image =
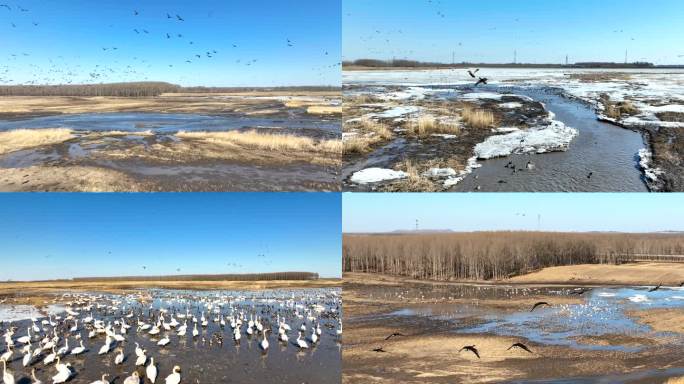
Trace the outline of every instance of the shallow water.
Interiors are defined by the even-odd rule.
[[[481,333],[520,337],[542,344],[570,346],[574,348],[594,350],[616,350],[628,352],[635,352],[641,349],[632,345],[601,345],[587,344],[578,338],[586,336],[621,335],[633,337],[651,333],[651,329],[647,326],[639,324],[625,314],[626,311],[653,308],[684,308],[684,291],[678,288],[663,288],[654,292],[648,292],[648,287],[635,287],[631,288],[596,288],[580,296],[585,300],[580,304],[553,305],[553,299],[548,299],[552,307],[540,307],[533,312],[525,311],[494,311],[487,307],[480,307],[476,301],[468,304],[438,303],[419,304],[407,306],[381,317],[406,316],[415,316],[450,322],[455,333]],[[569,296],[572,290],[565,288],[537,288],[470,286],[457,286],[452,289],[430,293],[420,291],[411,293],[407,291],[388,293],[389,297],[402,299],[419,297],[424,300],[456,298],[463,297],[482,300],[493,299],[502,299],[539,294]],[[474,326],[464,326],[459,323],[459,319],[478,317],[483,321]],[[677,340],[684,341],[684,335],[674,335]],[[368,295],[382,296],[371,290]]]
[[[224,131],[245,128],[276,128],[299,129],[315,129],[333,132],[340,132],[340,120],[311,117],[285,118],[274,118],[243,116],[219,116],[196,114],[162,113],[128,113],[98,113],[68,114],[38,117],[20,120],[0,121],[0,130],[44,128],[70,128],[77,131],[145,131],[149,130],[155,133],[174,133],[180,131]]]
[[[561,96],[555,91],[548,89],[520,89],[507,87],[505,90],[528,96],[545,104],[547,110],[556,114],[555,119],[579,130],[579,135],[574,138],[567,151],[538,154],[514,155],[487,160],[477,160],[483,166],[477,169],[454,187],[454,191],[474,191],[479,186],[481,191],[528,191],[589,192],[593,191],[612,192],[646,192],[647,188],[638,165],[637,152],[646,146],[640,133],[595,120],[597,116],[591,107],[581,102]],[[514,174],[512,169],[505,167],[511,161],[518,169]],[[534,165],[534,169],[525,169],[528,161]]]
[[[76,333],[82,335],[87,352],[82,355],[64,357],[62,361],[70,363],[76,374],[70,383],[89,383],[100,378],[102,373],[107,373],[119,384],[135,370],[135,341],[147,350],[147,358],[154,357],[159,371],[158,381],[162,381],[171,371],[173,365],[181,366],[183,383],[311,383],[338,382],[341,374],[341,346],[336,331],[341,310],[338,289],[283,289],[259,291],[187,291],[147,290],[135,295],[86,294],[70,298],[76,303],[70,308],[80,313],[75,317],[81,320],[90,314],[107,324],[124,319],[131,327],[125,336],[127,340],[119,345],[124,349],[125,359],[123,365],[115,366],[114,359],[117,352],[113,348],[107,355],[97,355],[104,342],[103,334],[88,340],[89,325],[79,322],[79,330],[69,337],[69,348],[77,347]],[[187,335],[179,337],[176,330],[164,331],[155,336],[136,330],[137,318],[150,323],[150,313],[156,320],[161,308],[166,312],[165,317],[167,324],[173,314],[181,324],[185,321],[179,317],[187,313],[200,319],[202,311],[207,318],[209,324],[205,329],[198,323],[199,336],[192,338],[193,321],[188,319]],[[251,337],[245,331],[250,316],[261,318],[265,329],[270,329],[280,315],[291,327],[289,344],[277,341],[277,325],[272,334],[267,333],[270,346],[266,353],[258,347],[262,337],[256,330]],[[322,331],[321,340],[310,349],[300,351],[292,342],[296,337],[301,323],[306,323],[308,337],[312,324],[319,322]],[[239,344],[233,340],[229,320],[223,328],[213,319],[221,315],[225,317],[240,314],[245,316]],[[30,368],[21,367],[21,353],[15,352],[13,361],[10,365],[17,379],[30,375]],[[57,372],[53,366],[44,367],[42,361],[31,366],[36,368],[38,377],[45,381]],[[14,322],[19,329],[14,337],[24,336],[30,321]],[[171,343],[164,348],[155,343],[166,334],[170,336]],[[69,320],[67,327],[58,327],[58,332],[65,332],[75,323]],[[313,323],[307,319],[310,311],[317,318]],[[145,371],[139,367],[138,372],[143,376]],[[58,348],[64,344],[63,337],[58,344]],[[219,336],[223,338],[222,344],[218,343]],[[50,333],[52,327],[44,326]]]

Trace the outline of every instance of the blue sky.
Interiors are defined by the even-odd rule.
[[[23,194],[0,194],[0,263],[0,280],[46,279],[82,276],[98,276],[239,273],[281,271],[304,271],[317,272],[325,277],[339,277],[341,272],[341,194],[325,193],[175,193],[133,194],[81,194],[75,193]]]
[[[660,64],[684,64],[684,3],[680,0],[570,0],[566,1],[536,0],[485,0],[471,1],[449,0],[415,0],[407,1],[385,0],[344,0],[343,5],[343,57],[346,61],[361,58],[409,58],[427,61],[451,62],[454,51],[456,61],[487,62],[513,62],[513,50],[517,50],[518,62],[547,63],[563,63],[567,53],[570,62],[589,61],[624,61],[626,49],[629,61],[646,60]]]
[[[580,231],[602,231],[645,232],[675,230],[684,232],[684,194],[653,194],[637,193],[633,194],[563,193],[485,193],[469,194],[465,193],[447,194],[372,194],[344,193],[343,198],[343,232],[382,232],[415,229],[415,219],[419,219],[419,229],[449,229],[457,231],[510,230]],[[537,226],[539,214],[541,226]]]
[[[102,82],[152,80],[165,81],[186,85],[229,86],[318,85],[339,85],[341,30],[341,0],[302,0],[292,1],[270,0],[233,1],[217,0],[100,0],[67,0],[63,1],[23,0],[19,3],[5,1],[12,9],[0,8],[0,84],[24,83],[35,80],[40,83],[81,82]],[[101,77],[91,78],[89,73],[99,73]]]

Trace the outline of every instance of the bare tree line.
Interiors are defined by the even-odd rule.
[[[420,279],[447,280],[457,279],[476,280],[502,279],[552,266],[580,264],[617,264],[631,261],[638,255],[650,254],[659,255],[684,255],[684,234],[666,233],[640,234],[614,233],[562,233],[540,232],[475,232],[470,233],[420,234],[385,234],[369,235],[345,234],[343,238],[343,271],[348,272],[378,273],[403,276]]]
[[[0,96],[101,96],[124,97],[147,97],[158,96],[164,93],[208,93],[262,91],[339,91],[340,87],[316,86],[280,87],[257,88],[253,87],[184,87],[164,82],[128,82],[124,83],[82,84],[75,85],[22,85],[0,86]]]
[[[163,93],[174,92],[180,92],[181,86],[163,82],[137,82],[135,83],[84,84],[76,85],[28,85],[0,86],[0,96],[100,96],[133,97],[157,96]]]
[[[275,272],[273,273],[232,274],[192,275],[175,275],[153,276],[132,276],[110,277],[82,277],[70,279],[75,282],[88,282],[134,280],[137,281],[257,281],[280,280],[318,280],[320,276],[316,273],[308,272]]]

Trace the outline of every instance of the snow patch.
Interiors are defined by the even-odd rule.
[[[505,103],[501,103],[500,102],[499,107],[509,109],[515,109],[520,108],[523,106],[522,103],[516,102],[509,102]]]
[[[457,176],[453,176],[446,179],[443,184],[445,188],[449,188],[454,186],[464,179],[468,174],[472,173],[474,169],[481,167],[482,165],[477,163],[477,158],[478,157],[474,156],[468,159],[467,164],[464,170],[460,172]]]
[[[644,148],[638,151],[638,155],[640,160],[639,163],[640,168],[642,169],[649,185],[652,185],[658,182],[659,177],[664,173],[660,168],[651,168],[652,158],[652,153],[648,149]]]
[[[540,127],[535,127],[525,130],[516,131],[503,135],[497,135],[488,137],[484,142],[480,143],[475,146],[475,153],[478,159],[489,159],[497,157],[507,156],[513,153],[519,154],[526,153],[543,153],[553,151],[566,151],[573,138],[579,133],[576,129],[565,126],[566,125],[559,121],[552,120],[549,125]]]
[[[490,92],[474,92],[470,93],[462,94],[461,98],[469,100],[487,99],[496,100],[501,100],[501,99],[504,95],[496,93]]]
[[[401,179],[408,177],[408,174],[402,171],[395,171],[390,169],[378,168],[369,168],[356,172],[351,176],[351,182],[358,184],[364,184],[375,183],[383,181],[387,181]]]
[[[434,178],[446,178],[455,176],[457,173],[454,169],[450,168],[432,168],[422,174],[423,177]]]

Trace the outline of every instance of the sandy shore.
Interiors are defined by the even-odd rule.
[[[599,265],[595,264],[552,267],[521,276],[514,277],[507,281],[511,283],[534,284],[563,284],[586,285],[654,285],[661,284],[665,286],[679,286],[684,280],[684,263],[633,263],[618,265]]]

